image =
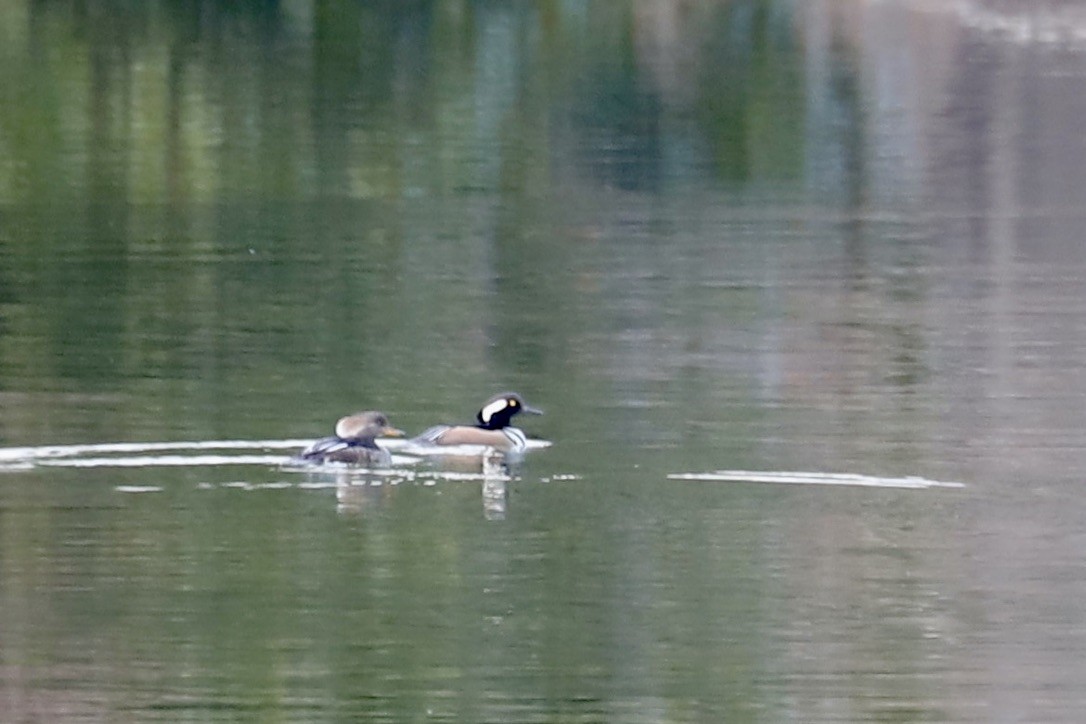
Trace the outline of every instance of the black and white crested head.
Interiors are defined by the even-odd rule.
[[[517,393],[507,392],[495,396],[489,399],[477,413],[477,426],[489,430],[496,430],[508,427],[511,423],[512,418],[519,413],[523,413],[542,415],[542,411],[527,405]]]

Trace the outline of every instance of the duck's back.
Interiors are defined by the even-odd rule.
[[[300,453],[299,458],[312,462],[337,462],[353,464],[387,464],[391,462],[391,456],[388,451],[378,447],[365,445],[357,441],[347,440],[336,437],[329,437],[318,440]]]
[[[428,429],[415,438],[414,442],[420,444],[446,446],[475,445],[489,447],[504,451],[515,450],[523,450],[526,446],[526,436],[517,428],[509,427],[493,430],[463,425],[438,425]]]

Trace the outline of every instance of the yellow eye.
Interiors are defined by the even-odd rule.
[[[511,407],[513,407],[517,406],[517,401],[514,399],[510,399],[509,398],[508,403]]]

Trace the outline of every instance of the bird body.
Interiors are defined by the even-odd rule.
[[[527,448],[527,437],[523,431],[510,424],[513,416],[522,413],[541,415],[542,411],[526,404],[518,394],[509,392],[497,395],[487,400],[476,415],[476,425],[437,425],[429,428],[410,442],[417,446],[480,446],[506,452],[521,452]]]
[[[377,436],[403,436],[402,431],[389,425],[387,418],[383,413],[371,411],[346,416],[337,421],[335,428],[335,436],[319,439],[301,452],[298,457],[303,461],[320,463],[335,462],[359,465],[378,466],[388,465],[391,461],[391,453],[377,445],[376,440]]]

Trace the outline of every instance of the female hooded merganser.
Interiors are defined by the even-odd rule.
[[[517,393],[507,392],[491,397],[476,414],[476,425],[439,425],[429,428],[411,441],[415,444],[445,446],[475,445],[488,447],[505,452],[522,452],[527,446],[527,438],[521,430],[510,425],[511,419],[520,412],[542,416],[542,411],[526,404]]]
[[[365,465],[388,465],[391,461],[391,453],[375,444],[376,436],[403,436],[403,431],[390,426],[384,413],[369,411],[346,416],[337,421],[335,428],[335,436],[319,439],[299,454],[299,458],[304,461],[315,462],[338,462]]]

